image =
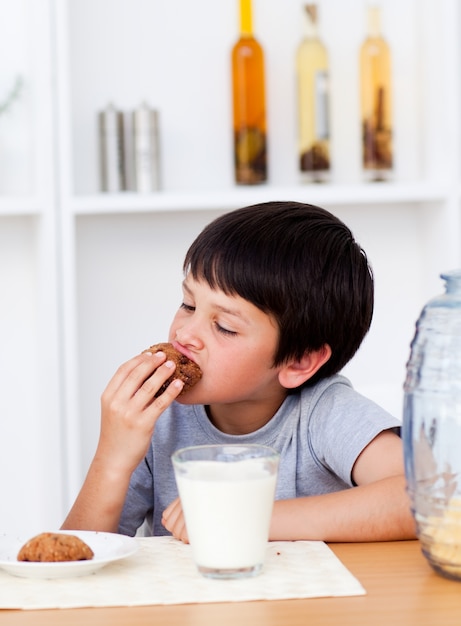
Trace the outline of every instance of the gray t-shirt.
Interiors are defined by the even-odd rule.
[[[172,453],[182,447],[207,444],[259,443],[273,447],[281,454],[276,495],[277,500],[339,491],[353,486],[351,474],[355,461],[363,449],[383,430],[399,428],[400,422],[373,402],[356,392],[345,377],[337,375],[321,381],[314,386],[288,396],[272,419],[259,430],[245,435],[229,435],[218,430],[210,421],[203,405],[184,405],[174,402],[157,421],[153,437],[147,455],[133,473],[119,525],[119,533],[133,535],[145,521],[144,533],[154,535],[166,535],[170,534],[161,524],[162,511],[178,496],[171,460]]]

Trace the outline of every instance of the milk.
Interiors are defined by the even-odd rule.
[[[175,476],[186,521],[188,535],[193,553],[194,560],[199,567],[222,570],[248,568],[262,565],[265,557],[276,485],[277,473],[266,466],[264,458],[254,458],[239,461],[227,462],[201,460],[185,462],[183,466],[185,471]]]

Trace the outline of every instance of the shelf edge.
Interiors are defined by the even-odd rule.
[[[232,188],[208,192],[194,191],[189,193],[160,191],[155,193],[142,195],[129,192],[118,194],[98,194],[75,196],[69,198],[66,204],[69,211],[77,215],[146,212],[198,211],[231,209],[251,204],[269,201],[288,200],[325,205],[354,205],[396,203],[421,203],[443,201],[450,195],[451,191],[447,185],[430,183],[378,183],[363,185],[328,185],[304,187],[296,186],[262,186],[245,188]]]

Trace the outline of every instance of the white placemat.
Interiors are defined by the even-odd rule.
[[[138,538],[139,550],[133,555],[121,561],[112,563],[90,575],[77,578],[46,580],[18,578],[0,570],[0,609],[30,609],[151,605],[286,599],[315,597],[364,595],[366,591],[324,542],[272,542],[268,544],[267,556],[263,572],[258,576],[242,580],[211,580],[200,576],[193,563],[190,547],[170,537]]]

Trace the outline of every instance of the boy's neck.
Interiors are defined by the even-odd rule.
[[[223,433],[233,435],[245,435],[256,431],[263,427],[270,421],[282,404],[287,395],[286,391],[281,389],[280,396],[268,399],[263,402],[247,402],[228,404],[207,405],[205,408],[207,415],[214,426]]]

